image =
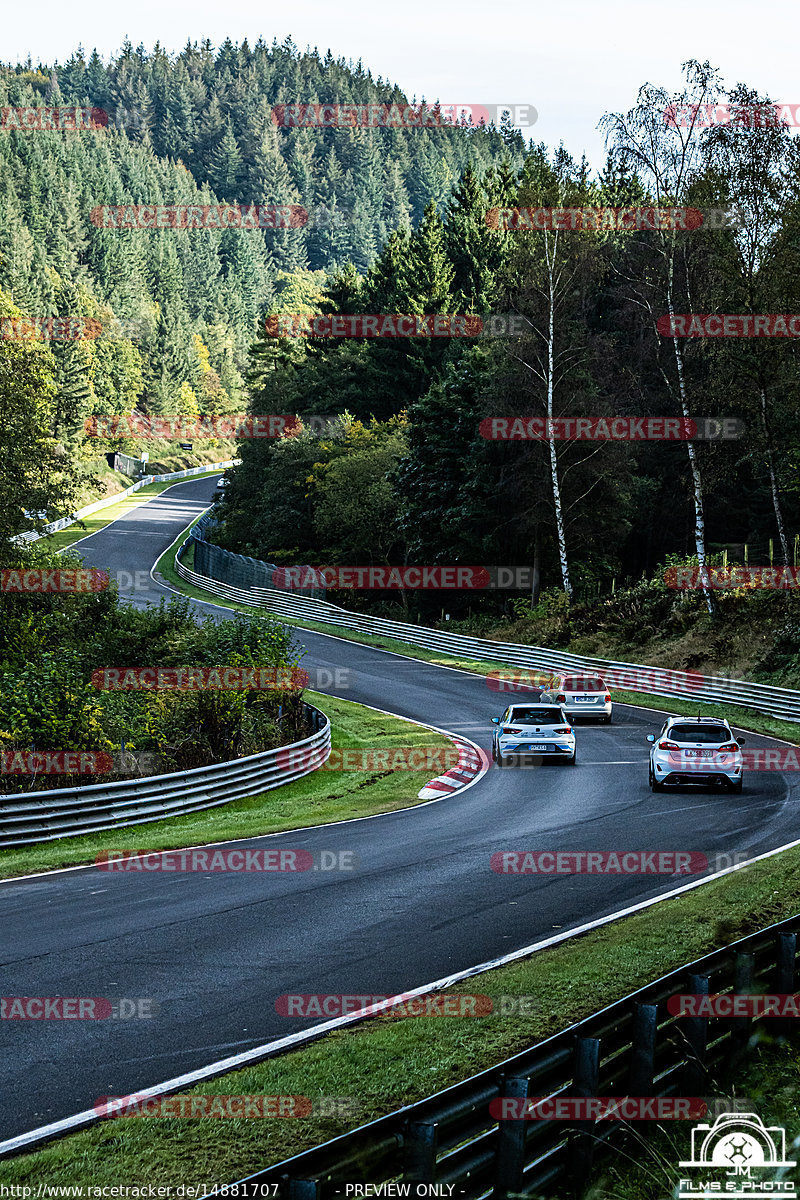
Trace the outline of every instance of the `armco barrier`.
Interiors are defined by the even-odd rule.
[[[314,727],[311,735],[297,742],[239,759],[164,775],[87,786],[0,796],[0,847],[24,846],[51,840],[154,821],[170,816],[205,809],[272,789],[302,777],[321,766],[330,755],[331,733],[328,717],[307,704],[305,708]],[[306,760],[306,755],[290,756],[286,751],[302,748],[315,752]]]
[[[526,669],[603,674],[604,670],[619,675],[646,677],[646,686],[625,690],[692,701],[735,704],[794,722],[800,722],[800,692],[746,681],[691,674],[691,686],[679,691],[673,677],[680,674],[652,666],[592,658],[544,648],[463,636],[400,622],[354,613],[325,601],[308,599],[289,593],[264,588],[238,589],[203,576],[185,567],[179,560],[189,542],[185,542],[176,554],[175,567],[180,577],[195,586],[223,598],[268,610],[280,616],[337,626],[449,653],[466,660],[507,665]]]
[[[491,1101],[548,1097],[707,1097],[718,1092],[718,1077],[747,1052],[754,1022],[749,1018],[672,1017],[667,1010],[668,998],[683,994],[705,995],[731,991],[791,995],[796,990],[798,915],[688,964],[559,1033],[466,1080],[332,1140],[229,1185],[229,1196],[276,1196],[283,1200],[342,1200],[346,1184],[374,1184],[373,1196],[384,1181],[396,1181],[388,1195],[417,1195],[416,1184],[449,1185],[447,1190],[425,1189],[425,1195],[453,1195],[465,1200],[510,1200],[519,1196],[581,1195],[594,1159],[621,1147],[629,1161],[641,1160],[647,1127],[666,1122],[605,1120],[598,1123],[557,1120],[496,1119],[490,1112]],[[762,1023],[769,1034],[786,1032],[787,1018],[768,1017]],[[674,1183],[680,1178],[676,1153]],[[398,1189],[400,1179],[409,1191]]]
[[[31,543],[74,524],[85,517],[110,506],[127,496],[154,482],[163,482],[185,478],[195,475],[223,470],[237,464],[238,460],[227,460],[222,462],[206,464],[172,473],[144,476],[130,487],[120,492],[92,503],[78,510],[70,516],[48,524],[41,533],[30,531],[18,536],[15,540],[22,543]]]

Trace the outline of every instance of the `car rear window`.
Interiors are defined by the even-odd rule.
[[[571,677],[565,677],[563,681],[563,690],[573,692],[596,692],[605,691],[605,685],[602,679],[598,677],[582,676],[573,676]]]
[[[559,708],[542,708],[540,709],[514,709],[509,723],[530,724],[562,724],[565,720]]]
[[[672,725],[667,733],[666,738],[680,742],[712,743],[719,743],[730,740],[731,735],[724,727],[695,724]]]

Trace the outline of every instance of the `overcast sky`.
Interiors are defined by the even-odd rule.
[[[596,126],[604,111],[630,108],[643,81],[674,88],[680,83],[680,64],[688,58],[709,59],[730,83],[742,81],[781,102],[800,104],[800,84],[797,78],[797,35],[800,22],[793,4],[761,9],[748,0],[674,0],[670,4],[623,0],[508,0],[492,3],[469,0],[403,0],[399,4],[378,0],[308,0],[296,6],[263,4],[252,0],[139,0],[134,4],[110,3],[86,6],[54,0],[12,5],[6,0],[2,10],[2,61],[65,61],[79,44],[106,57],[119,48],[125,36],[150,48],[157,40],[169,50],[178,50],[188,41],[209,38],[216,47],[228,36],[235,41],[292,37],[301,51],[308,46],[362,63],[375,75],[399,84],[409,96],[450,103],[535,105],[539,120],[525,134],[554,147],[561,141],[577,159],[584,151],[594,167],[601,167],[606,153]]]

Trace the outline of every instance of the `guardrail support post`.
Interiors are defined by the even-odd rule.
[[[754,954],[740,952],[736,952],[734,964],[734,994],[751,994],[753,987],[754,963]],[[746,1017],[736,1017],[731,1020],[731,1042],[733,1055],[741,1056],[747,1046],[752,1026],[752,1018]]]
[[[687,1016],[682,1018],[683,1028],[687,1044],[687,1060],[683,1073],[683,1083],[684,1095],[691,1096],[702,1094],[706,1080],[705,1066],[708,1032],[708,1017]],[[701,996],[709,994],[709,982],[707,976],[690,974],[688,994]]]
[[[634,1096],[651,1096],[653,1089],[653,1083],[658,1009],[656,1004],[636,1004],[634,1012],[634,1020],[629,1081],[629,1095]]]
[[[596,1038],[579,1038],[576,1043],[574,1057],[574,1071],[573,1086],[570,1090],[572,1096],[578,1098],[589,1098],[598,1096],[600,1040]],[[595,1143],[593,1131],[595,1122],[590,1121],[575,1122],[575,1133],[569,1143],[570,1181],[573,1192],[577,1195],[583,1191],[592,1163]]]
[[[526,1131],[527,1122],[525,1118],[500,1120],[498,1125],[493,1196],[498,1200],[505,1200],[509,1194],[522,1192]],[[531,1081],[526,1077],[505,1078],[501,1092],[501,1098],[527,1099]]]
[[[288,1200],[319,1200],[320,1194],[319,1180],[304,1180],[290,1179],[288,1182],[288,1188],[286,1194]]]
[[[796,964],[796,949],[797,935],[793,933],[780,933],[776,940],[776,951],[775,992],[782,995],[789,995],[794,994],[795,988]],[[769,1025],[773,1033],[780,1035],[786,1035],[792,1026],[792,1018],[781,1017],[769,1018]]]
[[[403,1181],[415,1183],[430,1183],[435,1182],[438,1124],[434,1123],[410,1123],[407,1127],[405,1137],[405,1157]]]

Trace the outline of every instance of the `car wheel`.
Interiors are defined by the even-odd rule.
[[[610,725],[612,724],[612,715],[607,715],[605,718],[605,724]]]
[[[731,791],[735,794],[741,794],[743,789],[743,781],[739,779],[740,780],[729,783],[729,787]]]
[[[572,766],[576,765],[577,757],[577,751],[575,751],[570,759],[566,760],[568,765],[572,765]]]
[[[656,792],[661,792],[663,789],[663,785],[656,781],[652,767],[649,768],[649,780],[648,780],[651,791]]]
[[[497,763],[497,751],[495,742],[493,740],[491,748],[491,753],[493,761]]]
[[[505,755],[498,753],[496,761],[498,768],[503,769],[514,765],[514,760],[513,756]]]

